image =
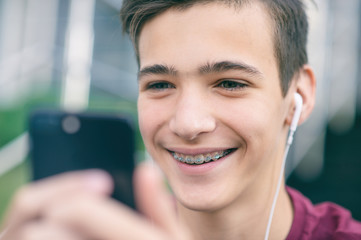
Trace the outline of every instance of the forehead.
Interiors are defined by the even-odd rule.
[[[185,10],[171,9],[163,13],[152,19],[144,25],[140,33],[139,40],[139,54],[141,67],[152,64],[166,62],[173,65],[177,63],[188,63],[189,67],[193,64],[202,62],[229,60],[240,60],[238,58],[251,64],[261,59],[273,64],[275,63],[275,58],[273,44],[272,22],[263,4],[256,2],[249,4],[245,4],[241,7],[236,7],[216,2],[218,3],[197,4]]]

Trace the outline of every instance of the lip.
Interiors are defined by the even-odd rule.
[[[183,174],[193,176],[200,176],[205,175],[210,173],[225,163],[228,158],[235,152],[238,150],[235,148],[210,148],[194,149],[190,149],[170,148],[172,149],[168,149],[170,156],[176,164],[178,168]],[[188,164],[175,160],[173,156],[172,157],[172,152],[175,152],[187,155],[194,155],[211,153],[213,152],[226,150],[229,149],[234,149],[234,150],[225,156],[215,161],[211,161],[207,163],[199,164],[191,164],[193,165]]]

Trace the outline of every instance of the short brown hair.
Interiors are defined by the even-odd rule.
[[[294,75],[298,73],[300,69],[308,60],[306,48],[308,31],[308,22],[304,5],[302,0],[257,0],[265,5],[274,24],[274,46],[283,95],[286,95],[289,87]],[[123,24],[123,30],[129,34],[135,47],[138,62],[139,64],[138,44],[138,40],[140,32],[145,23],[151,19],[170,9],[184,10],[196,4],[205,4],[213,2],[220,2],[239,7],[245,4],[252,4],[253,0],[124,0],[121,10],[121,17]]]

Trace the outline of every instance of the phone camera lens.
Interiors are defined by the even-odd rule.
[[[64,131],[69,134],[74,134],[78,132],[81,126],[80,121],[77,117],[73,116],[68,116],[64,118],[62,122],[62,126]]]

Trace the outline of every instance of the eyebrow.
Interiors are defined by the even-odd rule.
[[[149,75],[157,74],[158,75],[169,75],[176,76],[177,74],[177,72],[174,66],[168,66],[160,64],[156,64],[154,65],[148,66],[141,69],[138,74],[138,79],[139,79],[144,76]]]
[[[205,65],[199,68],[199,73],[201,74],[218,73],[225,72],[231,70],[238,70],[243,71],[252,75],[258,76],[262,76],[263,74],[256,68],[250,65],[246,64],[242,62],[225,61],[221,61],[221,62],[208,63]]]
[[[258,69],[250,65],[246,64],[242,62],[226,61],[221,61],[219,62],[209,63],[209,62],[202,66],[198,67],[198,73],[202,75],[206,74],[227,72],[231,70],[235,70],[242,71],[247,73],[258,77],[262,77],[263,75]],[[144,67],[139,71],[138,75],[138,79],[142,79],[140,78],[147,75],[166,75],[177,76],[178,72],[174,66],[169,66],[161,64],[156,64]]]

